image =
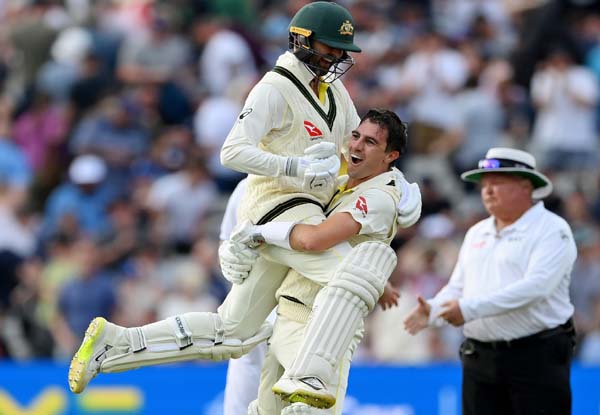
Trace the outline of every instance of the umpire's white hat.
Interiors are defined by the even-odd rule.
[[[509,148],[496,147],[487,151],[485,159],[479,161],[477,169],[467,171],[461,174],[461,178],[465,181],[476,182],[480,182],[482,174],[494,172],[507,173],[514,174],[528,178],[532,183],[535,189],[533,193],[533,198],[540,199],[546,197],[552,193],[553,186],[550,180],[543,174],[536,170],[536,161],[533,155],[525,151]]]

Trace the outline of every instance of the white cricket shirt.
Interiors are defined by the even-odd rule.
[[[429,323],[436,325],[444,324],[441,318],[437,318],[442,302],[459,298],[460,308],[465,319],[464,336],[482,341],[510,340],[527,336],[563,324],[573,313],[574,309],[569,297],[569,288],[572,268],[577,255],[576,248],[570,227],[564,219],[545,209],[543,202],[537,202],[514,223],[497,233],[494,218],[490,217],[473,226],[466,234],[457,263],[448,284],[429,302],[432,306]]]

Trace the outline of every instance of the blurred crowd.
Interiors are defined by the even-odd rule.
[[[242,176],[219,165],[219,150],[251,87],[287,47],[289,20],[307,0],[0,0],[0,359],[71,358],[91,318],[101,315],[124,326],[139,326],[184,311],[214,311],[229,290],[217,262],[218,228],[228,196]],[[459,181],[458,173],[474,167],[490,146],[508,146],[530,150],[555,185],[555,194],[544,203],[571,223],[580,253],[572,275],[572,293],[580,339],[577,356],[584,362],[600,362],[600,3],[593,0],[338,0],[352,11],[362,54],[354,54],[355,65],[343,78],[361,115],[374,106],[392,108],[410,125],[410,151],[400,166],[410,180],[419,182],[423,196],[423,216],[416,226],[399,232],[394,242],[400,262],[391,280],[402,292],[399,308],[372,313],[358,357],[369,361],[413,364],[456,359],[461,332],[453,328],[426,331],[412,338],[401,329],[403,319],[416,302],[417,293],[430,298],[447,282],[466,228],[486,216],[476,189]]]

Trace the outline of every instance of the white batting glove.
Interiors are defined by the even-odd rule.
[[[230,240],[226,240],[221,243],[218,251],[221,270],[224,277],[233,284],[241,284],[248,276],[258,256],[258,254],[255,249],[250,248],[244,244]]]
[[[417,183],[408,183],[401,172],[395,168],[394,172],[396,176],[395,183],[397,189],[401,196],[401,198],[397,206],[398,215],[397,220],[398,225],[402,228],[406,228],[415,224],[421,216],[422,203],[420,190]]]
[[[243,244],[250,248],[256,248],[265,242],[264,238],[261,233],[260,226],[254,225],[249,221],[245,221],[238,224],[233,230],[230,239],[234,242]]]
[[[304,153],[305,157],[309,158],[314,160],[327,158],[334,155],[337,155],[337,149],[335,144],[330,142],[320,142],[309,147],[305,149]]]
[[[340,162],[335,144],[328,142],[321,142],[306,149],[303,157],[290,157],[286,166],[286,176],[303,177],[303,188],[309,190],[320,190],[326,187],[334,185],[340,168]]]

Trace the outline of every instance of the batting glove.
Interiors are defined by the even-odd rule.
[[[255,249],[250,248],[245,244],[231,240],[226,240],[221,243],[218,252],[220,266],[223,276],[229,281],[234,284],[241,284],[248,276],[258,256],[258,254]]]
[[[286,166],[286,176],[303,177],[303,187],[307,190],[320,190],[334,185],[340,168],[340,160],[337,154],[337,149],[334,143],[326,142],[321,142],[306,149],[303,157],[290,157]]]
[[[400,200],[397,206],[398,215],[397,220],[398,225],[402,228],[406,228],[415,224],[421,216],[422,203],[420,190],[417,183],[408,183],[401,172],[395,168],[394,173],[396,174],[395,183],[397,189],[401,196]]]

